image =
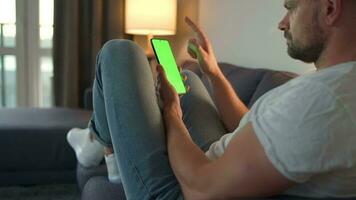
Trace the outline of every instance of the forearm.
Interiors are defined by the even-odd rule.
[[[201,183],[206,181],[201,180],[203,177],[199,175],[201,171],[210,161],[205,155],[203,151],[193,142],[182,120],[175,116],[169,113],[165,114],[165,119],[167,139],[168,153],[170,162],[173,170],[182,188],[184,194],[189,196],[197,194],[198,188],[202,188]]]
[[[214,58],[213,60],[209,60],[204,62],[200,61],[199,62],[203,70],[203,71],[210,81],[212,86],[213,92],[213,96],[220,115],[223,122],[228,131],[231,132],[235,130],[238,126],[241,119],[248,110],[246,106],[240,99],[236,94],[233,88],[230,83],[227,79],[222,72]]]
[[[212,75],[209,75],[209,78],[212,84],[214,97],[215,101],[223,122],[228,131],[231,132],[236,129],[241,119],[246,112],[248,112],[248,109],[244,103],[240,99],[236,94],[233,88],[221,71],[220,71]]]

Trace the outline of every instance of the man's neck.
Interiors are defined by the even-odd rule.
[[[356,61],[356,41],[353,37],[349,36],[340,39],[330,40],[328,43],[327,47],[324,51],[320,57],[317,62],[314,63],[317,70],[323,69],[325,68],[332,67],[338,64],[354,61]]]

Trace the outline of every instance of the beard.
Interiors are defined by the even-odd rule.
[[[312,21],[313,23],[309,24],[309,27],[304,29],[304,34],[310,34],[306,35],[309,40],[304,44],[297,39],[293,37],[289,31],[285,31],[284,35],[287,40],[288,49],[288,53],[292,58],[300,60],[307,63],[316,63],[320,58],[325,48],[327,42],[326,39],[326,35],[324,31],[319,23],[318,16],[319,12],[315,12]]]
[[[285,37],[287,38],[288,52],[289,56],[295,59],[300,60],[307,63],[316,63],[319,59],[320,58],[325,46],[325,40],[320,38],[314,37],[313,35],[313,41],[311,41],[307,44],[306,45],[302,45],[298,40],[293,39],[292,35],[288,32],[285,32]],[[320,34],[317,35],[321,36]]]

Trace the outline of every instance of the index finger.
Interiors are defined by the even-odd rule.
[[[207,40],[207,38],[204,32],[188,17],[185,17],[185,21],[188,25],[188,26],[192,28],[194,32],[195,32],[199,35],[197,36],[200,37],[205,43]]]

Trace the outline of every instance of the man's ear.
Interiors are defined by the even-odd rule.
[[[335,24],[339,18],[341,14],[342,6],[342,0],[322,0],[321,2],[322,10],[324,21],[327,24],[325,25],[331,26]]]

